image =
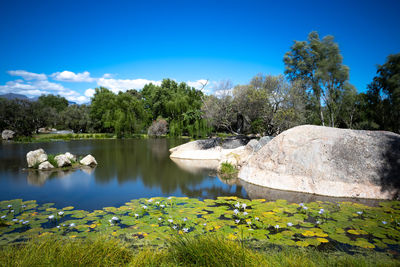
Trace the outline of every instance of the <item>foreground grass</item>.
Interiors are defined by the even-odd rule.
[[[238,242],[227,240],[217,236],[205,235],[198,238],[178,236],[169,241],[166,247],[162,248],[147,247],[143,248],[133,248],[130,244],[117,239],[101,237],[95,239],[77,240],[69,238],[47,238],[43,237],[36,240],[32,240],[23,245],[10,245],[0,248],[0,266],[214,266],[299,266],[399,266],[400,262],[385,254],[369,251],[365,254],[348,255],[342,252],[323,252],[312,249],[286,247],[288,248],[275,248],[260,250],[251,249]]]

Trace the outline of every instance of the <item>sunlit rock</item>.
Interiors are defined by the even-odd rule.
[[[33,167],[37,164],[39,164],[45,161],[47,161],[48,157],[44,150],[40,148],[36,150],[28,152],[26,156],[28,165],[29,168]]]
[[[400,135],[389,132],[379,131],[362,131],[305,125],[292,128],[280,134],[254,154],[240,170],[238,177],[248,182],[271,188],[339,197],[351,197],[385,199],[397,197],[400,189]]]
[[[80,162],[80,164],[87,166],[90,166],[97,165],[97,161],[96,160],[93,156],[89,154],[90,155],[85,156]]]
[[[38,167],[39,170],[46,170],[53,169],[54,167],[50,162],[46,161],[44,162],[42,162]]]
[[[77,159],[77,157],[69,152],[66,152],[64,155],[71,161],[76,161]]]
[[[66,155],[62,154],[61,155],[57,155],[54,159],[56,160],[58,167],[62,167],[69,166],[71,165],[71,161],[70,160]]]

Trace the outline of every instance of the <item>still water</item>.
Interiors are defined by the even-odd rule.
[[[1,143],[0,148],[0,200],[19,198],[26,200],[34,199],[41,203],[51,202],[60,207],[70,205],[86,210],[99,209],[106,206],[121,205],[132,199],[145,197],[162,196],[184,196],[200,198],[214,198],[225,195],[234,195],[244,198],[248,197],[242,186],[225,184],[210,170],[197,170],[191,172],[178,167],[169,157],[169,148],[184,143],[184,140],[164,139],[135,139],[115,140],[85,140],[63,141],[29,144],[23,144]],[[27,152],[41,147],[49,154],[53,154],[69,152],[78,156],[90,154],[96,158],[98,166],[91,170],[84,170],[44,172],[22,170],[27,167],[26,156]]]
[[[132,199],[159,196],[185,196],[203,199],[210,198],[214,199],[219,196],[237,196],[241,198],[263,198],[271,200],[284,199],[293,202],[305,202],[318,200],[327,201],[339,201],[344,200],[320,196],[269,189],[246,183],[237,179],[225,180],[219,178],[215,171],[197,168],[190,164],[185,166],[174,162],[169,158],[169,148],[182,144],[186,140],[176,139],[124,139],[120,140],[110,139],[108,140],[81,140],[26,144],[0,143],[0,200],[20,198],[27,200],[36,200],[40,203],[52,202],[57,207],[73,206],[79,209],[91,210],[98,209],[108,206],[119,206]],[[93,169],[67,171],[41,172],[23,170],[27,167],[26,158],[27,152],[43,147],[47,154],[55,154],[68,152],[80,156],[91,154],[97,159],[98,166]],[[353,200],[365,204],[374,205],[374,201],[366,200]]]

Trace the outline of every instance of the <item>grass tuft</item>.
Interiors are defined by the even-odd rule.
[[[224,163],[221,163],[220,171],[222,174],[233,175],[231,174],[236,174],[238,171],[236,167],[231,164],[227,162],[223,162]]]
[[[56,169],[58,166],[58,164],[56,160],[55,161],[55,156],[57,155],[49,154],[48,155],[48,160],[50,164],[52,164]]]

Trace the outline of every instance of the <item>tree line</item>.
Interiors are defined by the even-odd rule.
[[[253,77],[248,84],[235,86],[229,81],[221,82],[213,95],[207,95],[183,82],[178,83],[170,79],[164,79],[160,85],[148,84],[140,91],[131,89],[117,94],[104,87],[96,88],[90,105],[68,105],[68,101],[63,97],[51,95],[43,95],[36,101],[0,99],[0,129],[10,129],[22,136],[29,136],[43,127],[62,129],[71,129],[75,132],[93,132],[112,133],[119,137],[126,137],[136,134],[162,135],[204,137],[217,132],[224,132],[232,134],[247,134],[274,135],[297,125],[310,124],[344,128],[372,130],[385,130],[400,133],[400,54],[389,55],[385,64],[377,66],[377,74],[369,85],[365,93],[358,93],[356,88],[349,81],[349,68],[343,64],[343,58],[333,36],[326,36],[321,39],[317,32],[311,32],[306,41],[295,41],[284,57],[285,74],[276,76],[259,74]]]

